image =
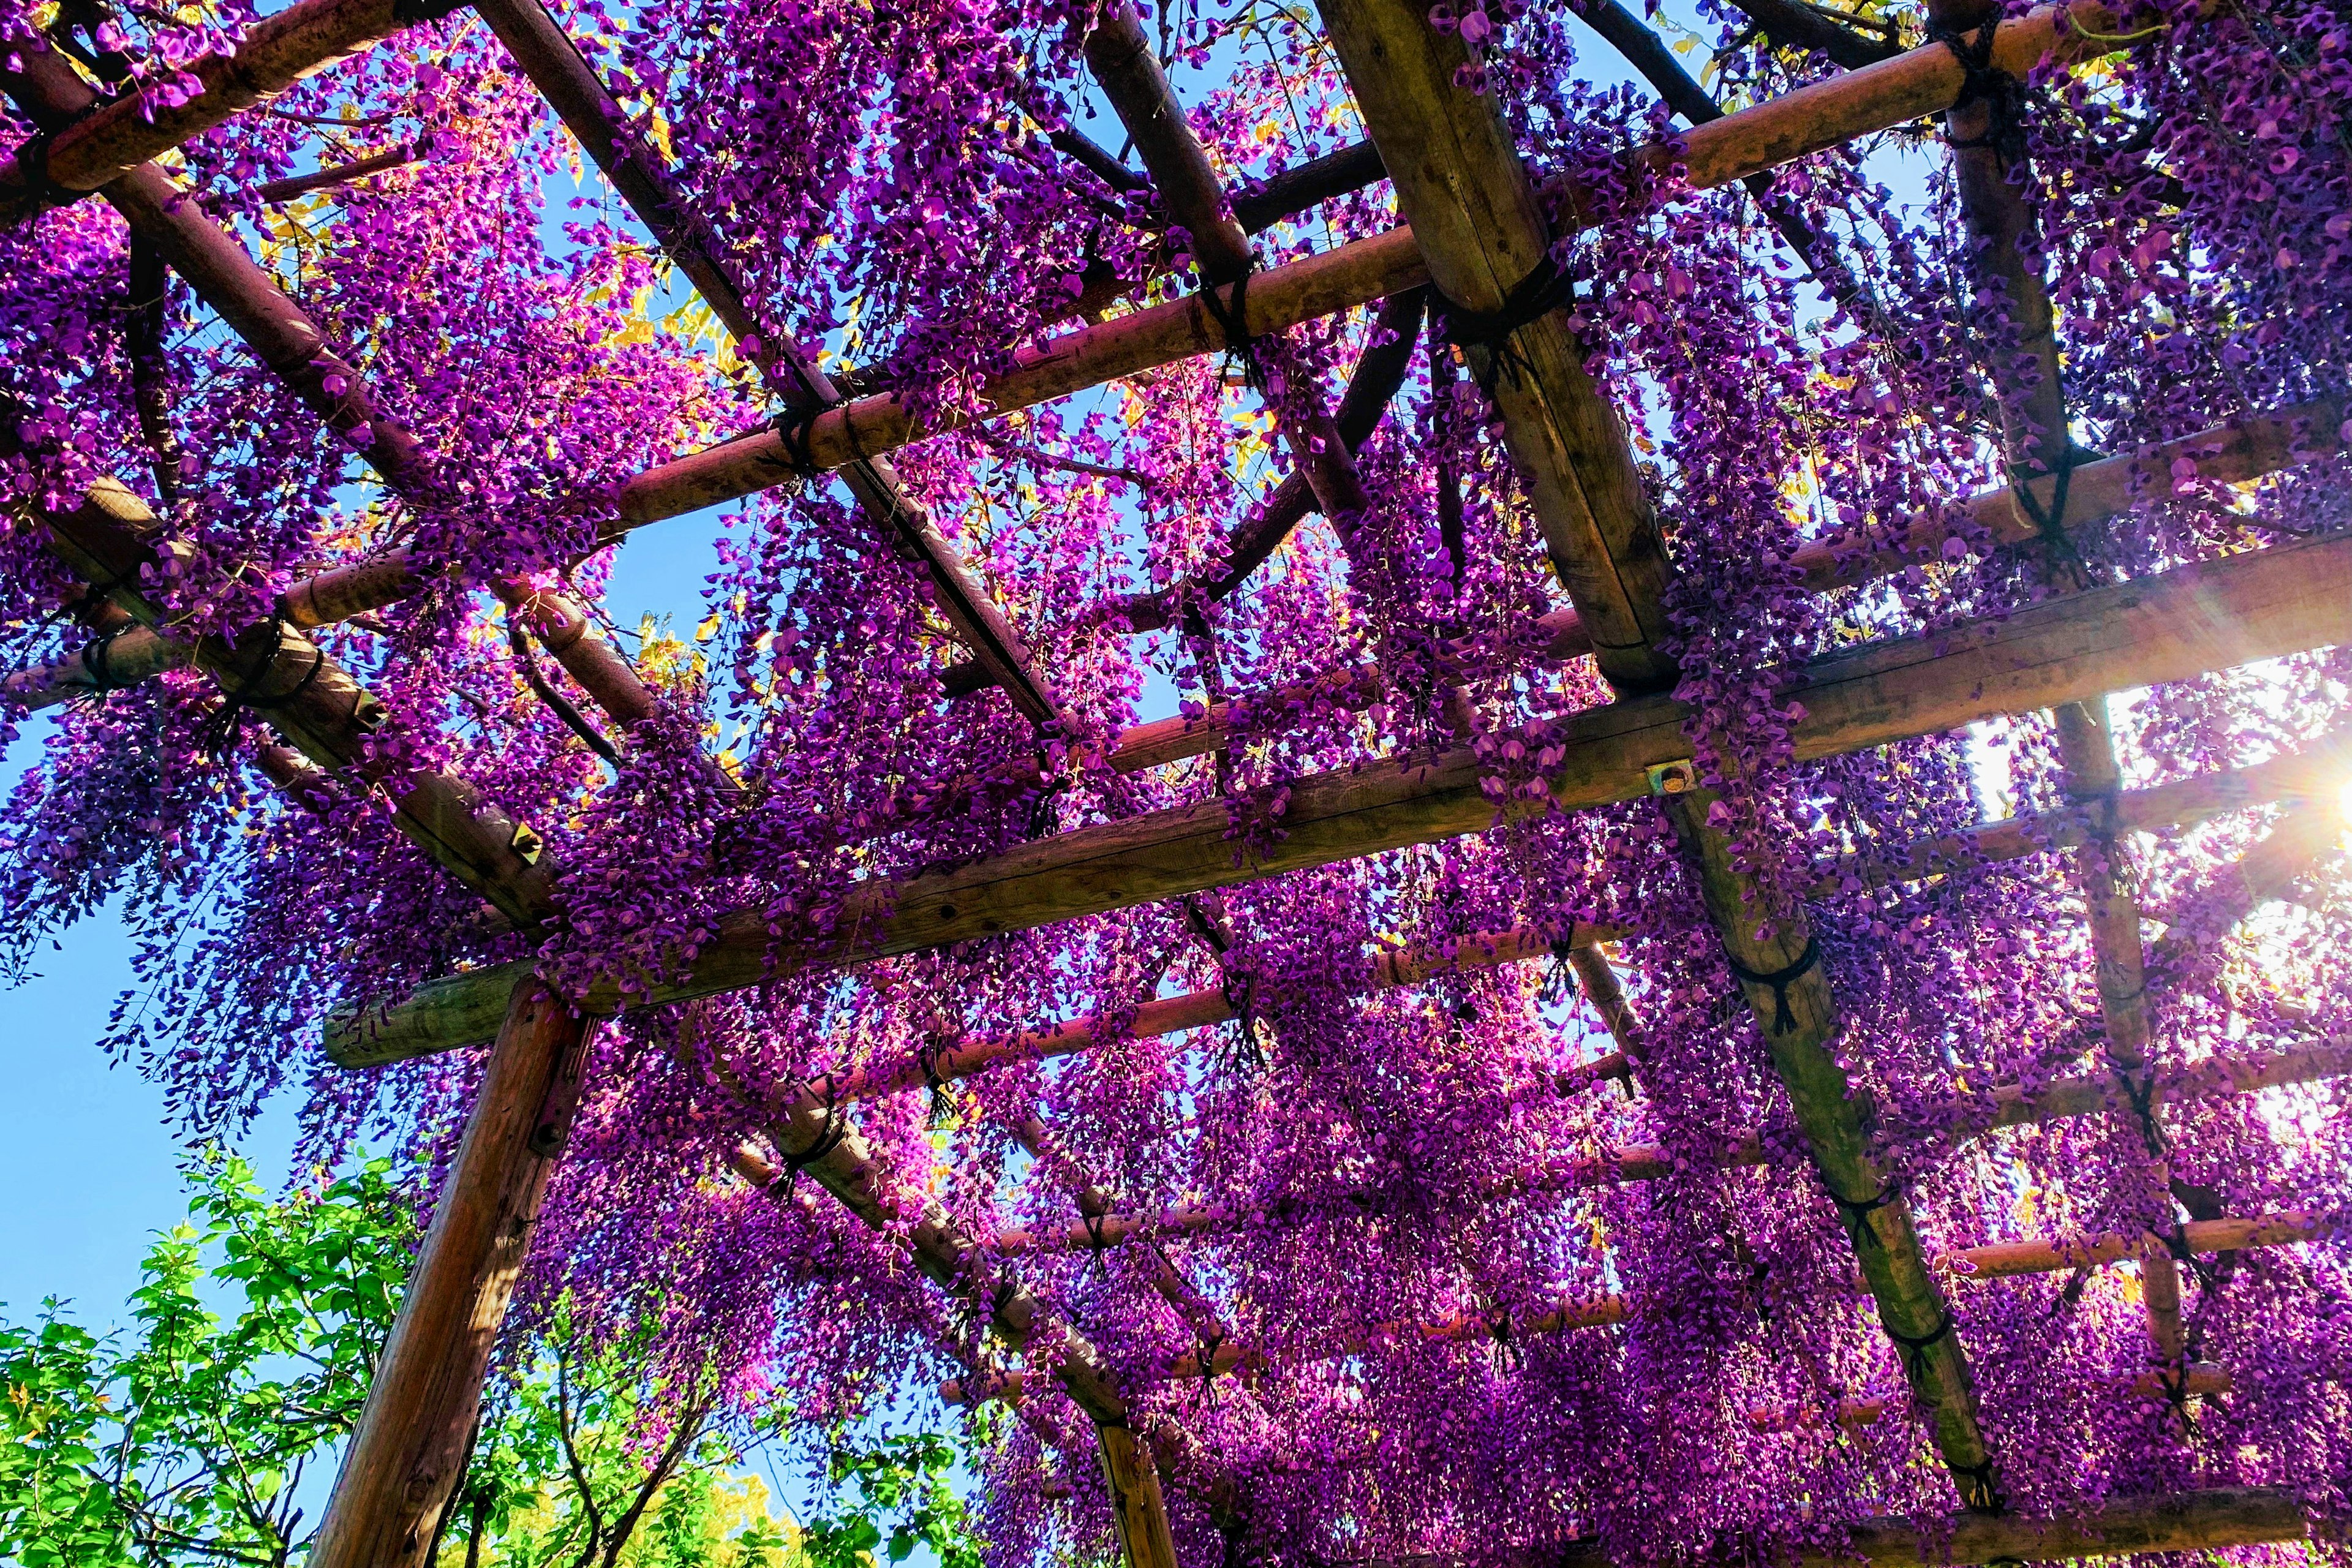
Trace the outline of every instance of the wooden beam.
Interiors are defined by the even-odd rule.
[[[2041,1519],[2013,1515],[1866,1519],[1849,1524],[1849,1545],[1836,1552],[1816,1547],[1790,1550],[1759,1543],[1748,1551],[1729,1548],[1713,1562],[1724,1568],[1769,1556],[1780,1568],[1958,1568],[1961,1565],[2055,1562],[2157,1552],[2201,1552],[2224,1547],[2305,1540],[2315,1532],[2288,1488],[2209,1489],[2166,1496],[2110,1498],[2098,1510]],[[1612,1551],[1604,1542],[1590,1541],[1502,1553],[1482,1552],[1475,1561],[1489,1568],[1651,1568],[1650,1564]],[[1347,1568],[1466,1568],[1473,1560],[1435,1553],[1358,1560]]]
[[[1146,1215],[1106,1212],[1085,1224],[1046,1233],[1017,1228],[999,1232],[990,1246],[1001,1257],[1040,1252],[1081,1252],[1122,1245],[1134,1238],[1231,1234],[1294,1222],[1313,1205],[1307,1201],[1267,1204],[1254,1200],[1248,1205],[1206,1201]],[[2136,1114],[2133,1100],[2109,1072],[2057,1080],[2030,1091],[2014,1085],[1954,1094],[1936,1108],[1958,1122],[1985,1116],[1984,1133],[2094,1114]],[[2209,1100],[2352,1076],[2352,1035],[2305,1050],[2245,1058],[2214,1058],[2160,1075],[2159,1085],[2180,1100]],[[1604,1187],[1663,1179],[1675,1170],[1671,1155],[1659,1144],[1625,1144],[1573,1163],[1564,1182],[1534,1186],[1514,1180],[1482,1190],[1481,1196],[1496,1200],[1531,1190]],[[1713,1156],[1719,1169],[1745,1169],[1769,1163],[1759,1136],[1750,1131],[1723,1147]],[[1378,1190],[1336,1187],[1312,1202],[1355,1205],[1367,1199],[1366,1213],[1377,1212]]]
[[[377,408],[362,372],[332,348],[309,317],[251,258],[240,241],[205,216],[199,204],[152,163],[140,163],[102,187],[107,199],[272,371],[334,431],[350,441],[395,493],[429,503],[439,490],[430,458],[414,434]],[[61,128],[89,110],[96,96],[60,54],[20,39],[13,47],[23,69],[0,75],[0,83],[44,128]],[[601,636],[583,635],[550,650],[583,689],[609,710],[651,702],[634,669]],[[539,592],[537,597],[551,605],[556,596]],[[586,617],[575,616],[585,633]]]
[[[530,979],[517,984],[457,1157],[343,1461],[309,1561],[316,1568],[428,1568],[439,1514],[461,1479],[489,1359],[524,1262],[547,1183],[564,1145],[581,1093],[581,1074],[592,1026]]]
[[[1543,1310],[1514,1315],[1507,1321],[1486,1315],[1462,1315],[1425,1323],[1390,1322],[1337,1339],[1307,1355],[1308,1361],[1324,1362],[1375,1353],[1399,1345],[1532,1337],[1618,1326],[1654,1312],[1672,1316],[1674,1301],[1641,1302],[1618,1292],[1600,1296],[1559,1299]],[[1991,1244],[1942,1253],[1937,1261],[1958,1278],[1992,1279],[2111,1266],[2141,1258],[2142,1238],[2136,1233]],[[2183,1226],[2182,1244],[2194,1253],[2221,1253],[2303,1244],[2339,1235],[2341,1222],[2299,1212],[2251,1218],[2226,1218]],[[1264,1352],[1242,1344],[1220,1344],[1204,1365],[1197,1355],[1181,1358],[1169,1367],[1168,1379],[1176,1383],[1244,1368],[1262,1372],[1275,1365]],[[949,1402],[1021,1398],[1026,1382],[1016,1373],[991,1379],[985,1388],[948,1384]],[[1873,1295],[1866,1272],[1856,1285]]]
[[[1959,96],[1964,71],[1949,49],[1932,45],[1745,110],[1633,154],[1644,170],[1661,174],[1681,167],[1686,178],[1663,182],[1667,191],[1706,190],[1946,109]],[[996,415],[1066,396],[1095,384],[1228,347],[1218,316],[1193,295],[1056,338],[982,386],[981,396]],[[1247,285],[1242,325],[1254,337],[1365,304],[1431,280],[1411,229],[1401,227],[1259,273]],[[797,471],[779,436],[761,430],[648,470],[622,488],[618,532],[782,483]],[[2021,77],[2046,57],[2070,66],[2110,50],[2116,17],[2103,0],[2074,0],[2070,5],[2046,5],[2000,26],[1993,63]],[[955,428],[956,416],[919,420],[896,394],[879,394],[822,415],[807,426],[806,450],[820,468],[835,468]],[[1577,192],[1554,185],[1542,193],[1549,205],[1570,212],[1584,210]],[[1223,314],[1232,311],[1232,289],[1218,290]]]
[[[367,744],[390,721],[389,712],[308,638],[264,624],[231,642],[212,637],[188,649],[191,660],[268,718],[270,725],[318,765],[368,781],[383,776]],[[454,773],[403,771],[404,791],[394,799],[395,826],[442,866],[482,895],[520,929],[535,929],[550,911],[553,865],[540,853],[538,836]],[[160,537],[161,524],[137,495],[111,480],[100,480],[71,513],[41,513],[52,552],[84,581],[107,586],[112,602],[149,629],[163,623],[163,611],[135,586],[174,549]]]
[[[446,16],[457,6],[443,0],[297,0],[296,4],[254,23],[232,52],[205,55],[160,77],[172,89],[163,94],[144,86],[88,110],[55,130],[37,154],[22,148],[0,163],[0,225],[19,221],[46,207],[89,194],[247,109],[272,100],[300,80],[408,26]],[[192,75],[199,85],[194,94],[179,101],[180,85]]]
[[[790,1171],[803,1171],[868,1227],[903,1245],[915,1265],[952,1298],[984,1308],[990,1333],[1057,1382],[1093,1423],[1118,1532],[1131,1568],[1176,1568],[1159,1479],[1147,1450],[1129,1426],[1129,1404],[1098,1351],[1062,1316],[997,1263],[929,1195],[896,1191],[872,1146],[845,1120],[839,1102],[805,1084],[771,1091],[765,1133],[786,1164],[772,1168],[764,1182],[758,1165],[739,1152],[735,1168],[756,1186],[772,1186]],[[913,1207],[912,1218],[902,1217],[901,1205]]]
[[[1214,799],[1068,832],[949,872],[870,883],[852,893],[840,916],[844,937],[824,944],[772,939],[757,908],[727,916],[681,974],[652,976],[634,1005],[712,994],[814,965],[835,965],[1076,918],[1388,849],[1482,831],[1496,820],[1475,755],[1416,753],[1295,781],[1281,821],[1285,837],[1240,866],[1234,862],[1227,803]],[[2352,540],[2334,539],[2227,557],[1947,631],[1877,644],[1790,672],[1781,689],[1806,708],[1791,736],[1797,760],[1855,752],[2110,690],[2169,680],[2352,639]],[[1552,780],[1553,801],[1570,810],[1639,797],[1648,790],[1647,768],[1688,756],[1684,705],[1662,697],[1611,705],[1562,721],[1556,735],[1565,752]],[[327,1030],[330,1054],[349,1064],[389,1060],[482,1040],[492,1024],[500,968],[431,981],[395,1005],[338,1017]],[[622,997],[616,976],[584,999],[593,1010],[612,1011]]]
[[[772,391],[796,416],[839,404],[838,393],[805,349],[780,324],[760,320],[726,250],[667,163],[637,132],[574,43],[537,0],[478,0],[475,6],[578,141],[734,338],[758,344],[750,356]],[[927,511],[907,493],[891,466],[879,457],[842,464],[842,478],[871,523],[925,563],[940,613],[992,679],[1034,724],[1060,719],[1059,700],[1008,620]],[[765,482],[772,484],[793,476],[778,471]]]

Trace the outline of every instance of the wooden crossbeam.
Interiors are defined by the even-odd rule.
[[[48,206],[90,194],[248,108],[272,100],[301,79],[404,28],[447,15],[455,5],[436,0],[299,0],[296,4],[254,23],[233,52],[208,54],[163,76],[174,89],[166,95],[143,87],[79,113],[32,149],[21,148],[0,163],[0,225],[18,221]],[[179,86],[192,75],[199,85],[194,95],[174,103]]]
[[[362,372],[331,345],[312,321],[251,258],[240,242],[205,216],[198,203],[152,163],[142,163],[107,183],[101,192],[134,229],[156,249],[269,369],[337,434],[348,439],[395,493],[429,502],[438,490],[429,457],[415,436],[376,405]],[[651,700],[633,668],[599,635],[592,635],[584,613],[560,595],[515,584],[582,631],[549,650],[583,689],[608,709],[649,705]],[[12,47],[23,68],[0,75],[0,84],[41,126],[61,130],[89,110],[97,96],[59,53],[20,40]]]
[[[1376,1213],[1378,1190],[1336,1187],[1327,1194],[1286,1204],[1199,1202],[1150,1215],[1106,1213],[1087,1224],[1043,1233],[1015,1228],[997,1233],[991,1250],[1009,1258],[1040,1252],[1086,1252],[1143,1238],[1224,1235],[1295,1223],[1302,1215],[1325,1206],[1334,1214],[1357,1206]],[[1958,1122],[1982,1117],[1984,1133],[2100,1113],[2135,1114],[2133,1100],[2109,1072],[2061,1079],[2029,1091],[2014,1085],[1950,1095],[1937,1110]],[[2305,1050],[2250,1058],[2215,1058],[2164,1073],[2158,1080],[2170,1095],[2184,1100],[2209,1100],[2352,1076],[2352,1035]],[[1528,1191],[1605,1187],[1664,1179],[1674,1172],[1672,1158],[1660,1144],[1625,1144],[1572,1163],[1561,1181],[1510,1182],[1481,1192],[1481,1197],[1500,1199]],[[1714,1157],[1719,1169],[1750,1168],[1769,1163],[1759,1136],[1750,1132],[1724,1146]]]
[[[837,405],[840,395],[812,356],[782,325],[760,320],[725,249],[663,160],[637,132],[570,37],[537,0],[478,0],[476,8],[596,164],[733,336],[759,345],[751,356],[771,388],[794,416]],[[1006,617],[927,510],[909,495],[887,460],[877,457],[843,465],[841,476],[869,521],[924,563],[940,611],[987,674],[1034,724],[1061,720],[1059,700]],[[787,456],[768,483],[794,477]]]
[[[1634,1323],[1647,1312],[1674,1313],[1673,1301],[1643,1302],[1621,1293],[1559,1299],[1540,1310],[1500,1315],[1467,1314],[1423,1323],[1390,1322],[1335,1340],[1307,1357],[1318,1363],[1371,1355],[1403,1345],[1515,1340]],[[2141,1260],[2142,1237],[2134,1234],[2043,1238],[1958,1249],[1939,1255],[1937,1264],[1956,1279],[1986,1280],[2101,1268]],[[2190,1222],[2181,1230],[2182,1244],[2193,1253],[2215,1254],[2306,1244],[2340,1235],[2341,1222],[2327,1216],[2292,1211],[2256,1217]],[[1170,1381],[1181,1382],[1243,1369],[1264,1370],[1273,1364],[1265,1353],[1244,1344],[1223,1344],[1204,1363],[1197,1356],[1181,1357],[1167,1369]],[[1019,1373],[1005,1373],[982,1389],[952,1384],[942,1392],[963,1399],[1019,1399],[1026,1388]],[[1854,1280],[1855,1287],[1875,1297],[1866,1272]]]
[[[877,880],[855,889],[840,912],[841,937],[822,944],[775,939],[758,908],[725,916],[681,973],[645,976],[628,1005],[712,994],[815,965],[836,965],[1052,923],[1388,849],[1482,831],[1496,820],[1472,752],[1409,755],[1294,781],[1276,842],[1236,865],[1226,802],[1213,800],[1064,833],[952,871]],[[1855,752],[2062,702],[2352,640],[2352,540],[2325,540],[2214,560],[1964,627],[1866,647],[1790,672],[1781,686],[1807,709],[1791,735],[1796,760]],[[1565,753],[1551,780],[1552,801],[1569,810],[1636,798],[1648,792],[1647,768],[1687,756],[1685,706],[1662,697],[1611,705],[1563,721],[1556,736]],[[330,1053],[344,1062],[374,1063],[480,1041],[495,1029],[498,986],[514,976],[501,965],[428,983],[398,1004],[338,1018],[328,1029]],[[617,974],[576,1000],[601,1013],[623,1005]]]
[[[1133,1568],[1174,1568],[1173,1552],[1156,1472],[1129,1426],[1128,1401],[1098,1351],[1065,1318],[988,1257],[931,1196],[897,1191],[872,1145],[844,1120],[840,1108],[803,1085],[774,1090],[767,1102],[766,1135],[785,1163],[762,1182],[756,1163],[739,1158],[737,1169],[758,1185],[770,1185],[788,1170],[804,1172],[867,1226],[900,1243],[918,1268],[953,1299],[983,1308],[991,1333],[1056,1381],[1093,1422],[1127,1559]]]
[[[2210,1489],[2165,1496],[2109,1498],[2100,1509],[2041,1519],[2015,1515],[1874,1519],[1853,1522],[1846,1548],[1772,1549],[1769,1559],[1783,1568],[1958,1568],[1964,1564],[2055,1562],[2157,1552],[2186,1552],[2307,1539],[2315,1530],[2290,1489],[2283,1488]],[[1601,1542],[1583,1542],[1541,1551],[1479,1555],[1480,1568],[1649,1568],[1612,1552]],[[1469,1560],[1426,1554],[1361,1560],[1346,1568],[1469,1568]],[[1761,1559],[1764,1548],[1748,1556],[1736,1547],[1698,1563],[1728,1565]]]
[[[243,692],[244,705],[267,714],[272,726],[314,763],[368,784],[392,776],[370,756],[367,742],[389,721],[389,713],[318,647],[300,635],[262,626],[237,639],[206,638],[188,648],[191,660],[226,689]],[[553,866],[540,851],[538,836],[457,775],[441,771],[401,772],[401,793],[393,797],[394,825],[436,861],[478,892],[520,929],[535,929],[550,914]],[[42,513],[52,552],[86,582],[105,586],[112,601],[145,627],[161,624],[163,611],[139,590],[142,572],[159,569],[173,545],[161,537],[161,524],[137,495],[110,480],[93,486],[72,513]]]
[[[1651,173],[1684,170],[1683,181],[1664,181],[1670,192],[1706,190],[1943,110],[1958,100],[1965,73],[1950,50],[1935,44],[1754,106],[1633,154]],[[981,398],[998,415],[1068,395],[1092,385],[1230,346],[1218,319],[1237,302],[1228,287],[1214,311],[1195,296],[1139,311],[1053,340],[981,387]],[[1252,336],[1263,335],[1421,286],[1430,276],[1410,228],[1401,227],[1256,274],[1247,284],[1240,323]],[[751,493],[786,479],[783,441],[773,433],[756,432],[651,469],[623,488],[618,528],[625,531]],[[2047,57],[2071,67],[2108,50],[2116,18],[2103,0],[2071,0],[2003,23],[1994,43],[1992,64],[2021,76]],[[826,413],[806,426],[806,451],[820,467],[831,468],[886,452],[953,427],[954,416],[920,419],[895,395],[882,393]],[[1585,210],[1575,191],[1548,186],[1544,201],[1565,213]]]

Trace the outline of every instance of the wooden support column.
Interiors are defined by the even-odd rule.
[[[562,1150],[580,1096],[582,1068],[591,1028],[533,978],[517,985],[465,1134],[360,1420],[350,1443],[309,1563],[315,1568],[426,1568],[439,1515],[460,1480],[489,1360],[522,1266],[549,1178]]]

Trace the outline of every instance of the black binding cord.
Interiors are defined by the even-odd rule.
[[[1949,1312],[1946,1311],[1936,1327],[1924,1335],[1906,1335],[1890,1328],[1885,1329],[1887,1335],[1897,1345],[1907,1376],[1915,1382],[1924,1380],[1927,1374],[1927,1352],[1934,1346],[1955,1334],[1956,1324]]]
[[[236,728],[237,717],[242,710],[268,711],[282,710],[302,696],[319,677],[326,663],[324,653],[316,644],[310,644],[311,658],[308,668],[289,689],[275,696],[263,697],[259,689],[275,674],[278,657],[285,651],[288,626],[281,618],[273,617],[269,623],[276,640],[272,650],[251,673],[241,676],[226,692],[223,704],[208,722],[203,735],[208,752],[219,752]]]
[[[89,193],[62,187],[50,174],[48,157],[52,133],[44,131],[21,142],[12,156],[16,179],[38,208],[69,205]]]
[[[87,677],[89,694],[94,697],[119,690],[130,689],[142,683],[137,678],[125,679],[114,673],[111,663],[111,649],[117,638],[130,628],[130,623],[124,623],[83,647],[78,658]]]
[[[1096,1213],[1082,1215],[1082,1225],[1087,1235],[1093,1263],[1103,1279],[1108,1280],[1108,1274],[1105,1253],[1108,1244],[1103,1233],[1107,1214]]]
[[[1230,303],[1220,298],[1216,285],[1204,286],[1199,293],[1202,307],[1224,336],[1228,363],[1238,363],[1247,384],[1263,397],[1267,395],[1264,368],[1255,350],[1255,338],[1246,330],[1246,290],[1253,273],[1245,272],[1233,282]]]
[[[1987,19],[1970,37],[1942,26],[1931,26],[1927,36],[1930,42],[1944,44],[1960,64],[1965,77],[1959,95],[1947,111],[1948,116],[1979,101],[1988,105],[1990,121],[1985,136],[1957,140],[1947,133],[1947,145],[1956,149],[1990,148],[2004,169],[2022,160],[2026,152],[2022,112],[2029,96],[2025,83],[1991,63],[2000,18]]]
[[[1459,347],[1486,349],[1490,357],[1480,384],[1491,394],[1498,378],[1517,387],[1530,368],[1513,342],[1517,331],[1574,300],[1573,281],[1547,251],[1531,270],[1508,290],[1499,308],[1492,311],[1476,311],[1447,298],[1432,287],[1432,319],[1444,340]]]
[[[1901,1195],[1897,1184],[1889,1181],[1878,1193],[1864,1200],[1850,1199],[1823,1184],[1833,1203],[1852,1222],[1858,1244],[1878,1245],[1876,1235],[1867,1223],[1868,1215],[1898,1201]]]
[[[2076,446],[2070,441],[2053,470],[2053,488],[2050,505],[2045,509],[2032,492],[2032,480],[2041,476],[2026,473],[2020,465],[2011,465],[2009,477],[2013,504],[2034,527],[2053,564],[2081,563],[2080,552],[2065,525],[2072,471],[2083,463],[2099,460],[2102,455]]]
[[[2155,1086],[2154,1074],[2144,1068],[2133,1069],[2117,1063],[2111,1056],[2106,1061],[2111,1074],[2128,1102],[2138,1123],[2146,1148],[2152,1158],[2162,1159],[2168,1154],[2168,1144],[2155,1112],[2154,1099]]]
[[[1725,960],[1737,978],[1746,984],[1770,987],[1776,1006],[1769,1030],[1776,1037],[1794,1032],[1797,1023],[1789,1001],[1789,987],[1817,965],[1821,956],[1818,939],[1809,934],[1808,942],[1797,959],[1783,968],[1764,973],[1748,969],[1726,949]]]
[[[845,1142],[849,1129],[828,1081],[823,1124],[817,1136],[809,1146],[797,1153],[783,1152],[783,1191],[788,1196],[802,1171],[829,1156]]]
[[[946,1083],[938,1071],[939,1060],[948,1047],[946,1042],[934,1033],[927,1035],[924,1042],[918,1049],[917,1058],[928,1093],[927,1119],[935,1123],[943,1118],[948,1109]]]
[[[784,448],[788,465],[795,476],[803,479],[816,479],[825,472],[814,459],[812,446],[814,425],[818,418],[840,405],[812,403],[798,408],[787,409],[771,420],[771,426]]]

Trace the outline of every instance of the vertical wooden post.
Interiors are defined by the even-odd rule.
[[[1148,1449],[1125,1425],[1097,1424],[1098,1452],[1113,1502],[1117,1529],[1126,1563],[1131,1568],[1177,1568],[1177,1561],[1157,1472]]]
[[[531,976],[517,984],[463,1142],[330,1500],[325,1521],[309,1560],[311,1568],[422,1568],[429,1558],[436,1521],[459,1479],[490,1356],[520,1273],[550,1174],[562,1149],[579,1100],[582,1066],[590,1026]]]

